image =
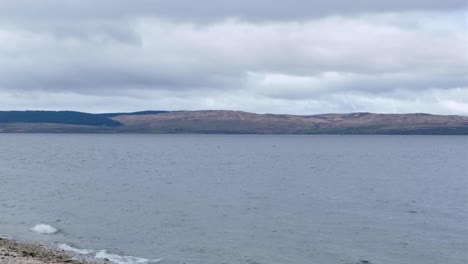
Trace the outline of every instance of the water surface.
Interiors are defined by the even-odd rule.
[[[279,136],[231,135],[94,135],[0,134],[0,233],[35,241],[67,244],[81,249],[106,250],[112,253],[150,259],[163,258],[162,264],[286,264],[351,264],[365,259],[373,263],[426,264],[468,264],[468,136]],[[48,224],[60,230],[58,234],[48,235],[34,233],[29,229],[40,223]]]

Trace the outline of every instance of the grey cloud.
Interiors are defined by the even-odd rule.
[[[392,20],[384,22],[371,16],[355,18],[329,18],[300,23],[264,23],[260,24],[228,21],[202,26],[185,23],[175,23],[152,19],[144,19],[135,24],[132,29],[139,41],[135,43],[125,43],[99,35],[93,35],[88,38],[64,38],[38,32],[8,30],[0,31],[0,40],[4,41],[0,52],[1,86],[18,89],[70,90],[91,93],[103,93],[125,89],[167,89],[175,91],[185,91],[189,89],[248,89],[257,85],[248,79],[250,72],[259,76],[273,76],[278,75],[293,76],[284,82],[267,84],[271,90],[280,85],[289,94],[294,88],[294,75],[314,81],[303,89],[307,90],[312,85],[326,87],[332,82],[332,87],[341,86],[351,89],[366,89],[383,90],[397,88],[419,89],[430,85],[442,88],[460,86],[466,83],[465,70],[467,66],[468,54],[464,54],[465,42],[462,31],[440,33],[429,26],[408,29],[399,25],[394,25]],[[337,73],[339,80],[321,79],[321,73]],[[434,18],[421,15],[408,15],[419,21],[426,21]],[[451,21],[452,15],[439,15],[438,19]],[[393,20],[408,17],[401,15]]]
[[[402,112],[412,108],[406,104],[417,96],[420,100],[418,111],[467,113],[468,105],[468,56],[466,30],[466,1],[441,1],[424,0],[406,1],[336,1],[245,1],[210,0],[206,1],[116,1],[104,0],[34,1],[16,0],[0,2],[0,105],[9,108],[42,108],[102,111],[129,111],[147,109],[212,109],[221,108],[260,112],[297,113],[358,111],[385,111]]]
[[[266,97],[278,99],[286,99],[294,101],[307,99],[312,100],[325,94],[359,93],[366,94],[370,97],[375,96],[375,97],[392,95],[397,91],[406,91],[413,96],[417,97],[418,92],[422,93],[428,90],[446,91],[463,87],[464,90],[468,85],[468,80],[465,75],[451,76],[435,76],[419,75],[412,73],[404,75],[400,74],[368,75],[358,75],[352,74],[341,76],[338,74],[332,78],[296,77],[297,78],[303,78],[301,83],[296,82],[292,76],[281,82],[276,83],[272,82],[266,83],[256,83],[258,92]]]
[[[294,20],[311,18],[321,16],[363,13],[410,11],[425,10],[450,10],[463,8],[467,6],[466,0],[395,0],[391,1],[365,0],[330,0],[326,1],[318,0],[295,0],[283,1],[261,0],[252,1],[248,0],[205,0],[201,1],[183,0],[135,0],[131,1],[103,0],[99,1],[89,0],[44,0],[40,1],[28,0],[3,0],[0,4],[0,17],[42,19],[59,18],[64,20],[79,19],[123,19],[135,17],[148,16],[164,17],[172,19],[198,21],[217,19],[228,17],[237,17],[249,20]]]
[[[202,23],[202,24],[218,22],[230,18],[253,22],[290,21],[304,21],[329,16],[341,16],[396,12],[427,11],[448,11],[461,10],[467,8],[466,0],[400,0],[388,1],[366,0],[330,0],[326,1],[318,0],[295,0],[283,1],[261,0],[205,0],[201,1],[183,0],[99,0],[43,0],[39,1],[29,0],[2,0],[0,4],[0,26],[52,33],[60,37],[73,37],[88,38],[93,35],[98,34],[105,35],[119,41],[137,44],[139,39],[130,26],[134,21],[146,17],[170,20],[180,22]]]

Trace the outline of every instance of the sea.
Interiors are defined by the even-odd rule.
[[[74,254],[94,259],[106,259],[117,264],[349,264],[367,263],[378,264],[468,264],[468,136],[391,136],[215,135],[15,134],[0,134],[0,234],[17,239],[51,245]]]

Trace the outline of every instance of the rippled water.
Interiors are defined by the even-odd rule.
[[[50,135],[0,134],[0,233],[30,240],[57,244],[119,257],[116,262],[137,264],[140,258],[161,259],[161,264],[221,264],[225,263],[268,264],[346,264],[366,260],[373,263],[468,264],[468,136],[322,136],[188,135]],[[32,232],[31,228],[41,223],[57,228],[58,232],[50,234]],[[134,256],[138,258],[125,258],[121,256]]]

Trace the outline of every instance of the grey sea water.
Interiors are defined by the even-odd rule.
[[[80,253],[103,252],[119,263],[145,263],[143,259],[117,257],[113,254],[151,259],[163,259],[162,264],[287,264],[350,264],[365,260],[377,264],[464,264],[468,263],[468,136],[267,136],[245,135],[60,135],[0,134],[0,233],[27,240],[68,245],[74,248],[90,250]],[[61,230],[54,234],[40,234],[29,230],[41,222]]]

